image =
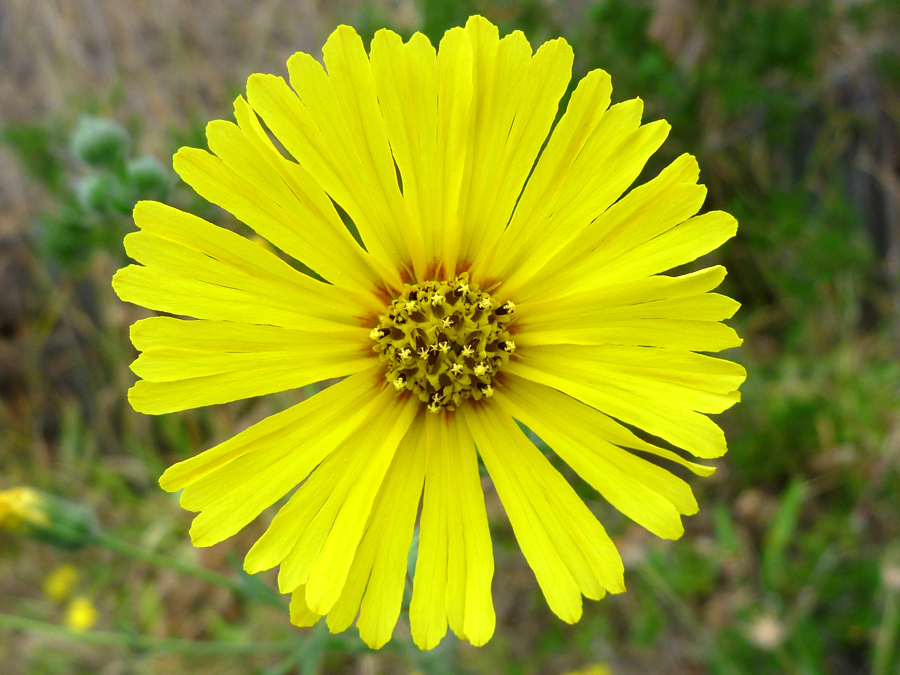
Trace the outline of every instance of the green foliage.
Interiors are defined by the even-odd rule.
[[[421,20],[419,30],[427,36],[433,44],[438,45],[445,31],[454,26],[463,26],[470,15],[477,13],[474,0],[464,0],[457,2],[449,2],[445,0],[422,0],[419,6],[421,15]]]
[[[787,562],[785,556],[788,545],[792,542],[798,527],[800,515],[807,489],[803,482],[794,481],[782,495],[782,501],[779,509],[768,528],[763,544],[761,559],[761,572],[763,584],[772,590],[779,590],[785,583],[787,579]]]
[[[45,186],[52,192],[58,194],[63,190],[65,181],[64,166],[59,155],[60,135],[54,130],[39,125],[15,124],[4,127],[0,135],[0,141],[14,149],[29,177]]]

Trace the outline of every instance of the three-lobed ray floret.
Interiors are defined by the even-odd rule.
[[[508,331],[516,305],[511,301],[498,305],[488,292],[483,291],[464,273],[449,281],[429,281],[405,285],[404,289],[391,303],[369,335],[375,343],[373,349],[387,365],[384,377],[400,392],[409,391],[418,397],[431,412],[452,411],[463,401],[469,398],[480,400],[493,394],[493,379],[516,349]]]

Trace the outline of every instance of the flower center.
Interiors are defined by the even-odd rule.
[[[516,349],[508,331],[515,307],[511,300],[499,306],[490,295],[468,281],[468,274],[464,273],[449,281],[428,281],[416,284],[406,284],[400,295],[395,298],[370,334],[375,344],[373,349],[387,365],[386,377],[399,392],[410,391],[426,404],[430,412],[454,411],[461,402],[470,397],[479,400],[493,395],[492,380]]]

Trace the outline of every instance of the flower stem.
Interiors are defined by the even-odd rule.
[[[247,584],[247,580],[237,579],[188,563],[177,560],[134,545],[102,532],[98,532],[93,536],[92,543],[102,546],[116,553],[127,556],[152,566],[169,569],[177,572],[227,589],[251,600],[264,602],[287,613],[288,609],[278,594],[262,583]]]
[[[695,640],[697,645],[704,649],[710,662],[716,666],[717,670],[728,675],[736,675],[741,672],[717,646],[708,632],[680,596],[674,592],[664,577],[651,562],[645,560],[637,569],[638,573],[660,600],[669,605],[679,622],[692,636]]]
[[[894,648],[897,642],[898,629],[900,629],[900,589],[887,586],[884,610],[876,639],[872,671],[873,675],[888,675],[893,655]]]
[[[125,648],[144,651],[172,653],[195,656],[274,654],[289,652],[297,649],[298,644],[297,640],[287,640],[276,642],[244,642],[210,641],[206,642],[178,639],[160,638],[122,633],[98,631],[79,631],[63,626],[18,616],[0,613],[0,628],[37,633],[90,645]]]

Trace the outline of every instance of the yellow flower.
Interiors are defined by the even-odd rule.
[[[604,664],[594,664],[575,671],[570,671],[564,675],[612,675],[612,671]]]
[[[15,530],[31,525],[37,525],[44,526],[50,523],[47,516],[41,509],[41,498],[39,493],[27,487],[18,487],[0,491],[0,530]]]
[[[81,506],[25,487],[19,487],[0,491],[0,530],[7,529],[19,530],[24,534],[49,543],[61,549],[70,550],[81,548],[92,540],[95,534],[95,528],[92,514]]]
[[[711,251],[736,233],[736,220],[721,211],[694,216],[706,197],[695,158],[683,154],[652,180],[622,196],[669,132],[666,122],[641,123],[640,99],[610,106],[611,78],[599,69],[583,78],[551,134],[551,128],[571,75],[573,50],[560,38],[533,50],[520,31],[500,39],[497,28],[479,16],[465,26],[447,31],[437,50],[419,33],[406,43],[389,30],[376,34],[369,55],[353,28],[338,27],[323,48],[325,67],[303,52],[288,60],[290,83],[271,75],[253,75],[235,105],[236,124],[216,120],[206,128],[210,152],[185,147],[175,155],[174,168],[200,195],[229,211],[285,254],[308,265],[323,282],[239,235],[159,203],[141,202],[133,215],[140,231],[125,238],[127,251],[138,263],[118,272],[113,283],[121,299],[196,321],[156,316],[133,325],[138,381],[128,395],[136,411],[158,414],[267,394],[334,378],[342,381],[164,473],[161,486],[182,493],[181,505],[198,514],[190,531],[195,545],[207,547],[231,536],[299,485],[244,561],[251,574],[280,565],[279,588],[292,594],[292,621],[305,627],[326,616],[331,631],[343,631],[355,620],[365,642],[376,648],[388,641],[400,613],[409,550],[421,501],[420,535],[410,611],[411,634],[421,648],[435,647],[449,628],[477,646],[489,640],[496,624],[490,589],[494,564],[477,460],[480,455],[551,609],[568,623],[580,619],[583,596],[593,599],[624,591],[622,562],[601,524],[515,421],[527,426],[617,508],[662,538],[682,535],[681,517],[698,511],[689,485],[644,457],[669,459],[703,476],[714,471],[634,435],[627,423],[701,458],[719,457],[727,450],[721,429],[706,416],[735,404],[745,373],[740,366],[702,354],[740,345],[736,333],[721,323],[739,304],[713,292],[726,273],[718,266],[677,277],[659,274]],[[364,246],[358,244],[334,204],[349,217]],[[292,157],[286,157],[272,144],[270,131]]]
[[[71,601],[66,610],[65,623],[69,628],[78,631],[89,630],[95,626],[97,621],[97,611],[92,601],[88,598],[84,596],[78,596]]]
[[[61,602],[66,600],[71,596],[78,581],[78,573],[74,566],[67,564],[63,564],[58,566],[44,579],[43,588],[45,595],[54,600]]]

